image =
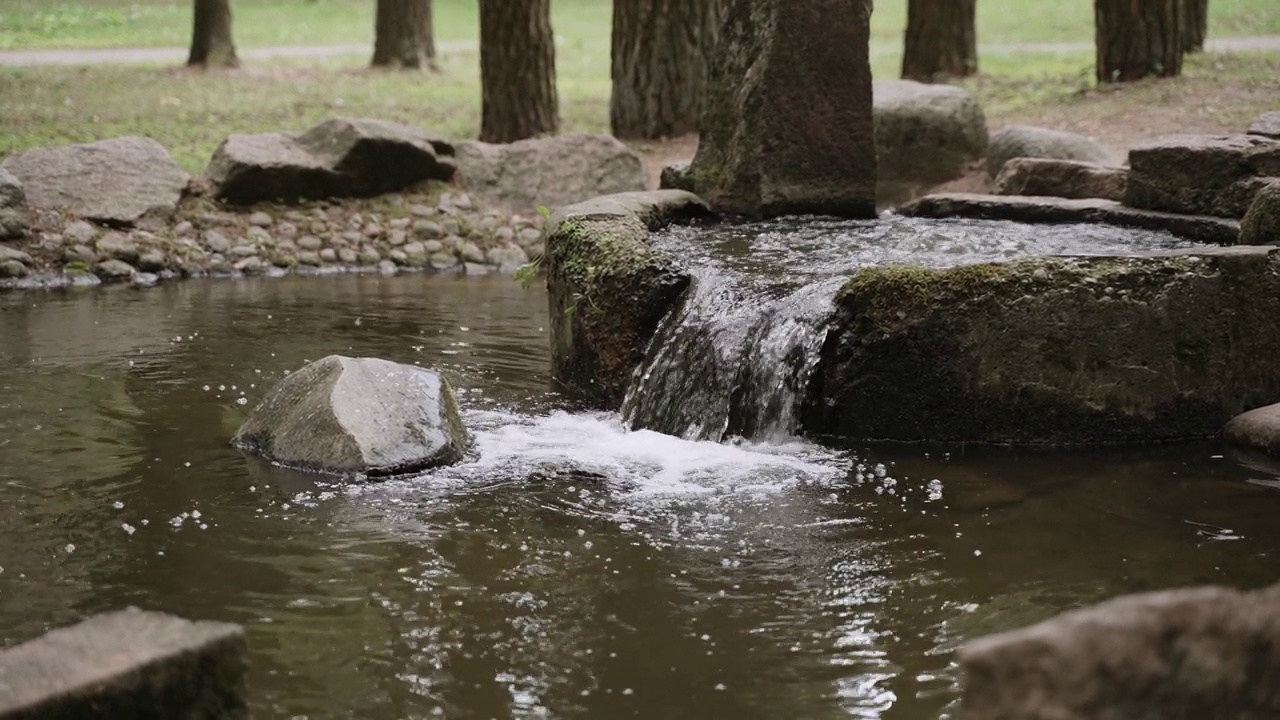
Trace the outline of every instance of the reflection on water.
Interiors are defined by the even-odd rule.
[[[939,717],[955,699],[953,649],[968,638],[1040,620],[1059,611],[1126,592],[1213,581],[1251,587],[1275,581],[1277,472],[1273,464],[1211,445],[1081,454],[920,447],[825,449],[800,442],[778,445],[694,443],[647,431],[626,432],[617,416],[574,412],[552,390],[547,376],[545,296],[504,279],[332,278],[191,282],[144,291],[120,290],[0,296],[0,643],[14,643],[92,613],[132,605],[245,624],[250,634],[254,717],[468,718],[515,717],[615,718]],[[477,447],[468,463],[413,480],[345,487],[246,460],[226,442],[269,384],[306,362],[334,352],[438,366],[458,388]]]

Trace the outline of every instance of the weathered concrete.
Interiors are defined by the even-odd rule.
[[[1258,189],[1245,215],[1240,222],[1239,244],[1263,245],[1261,244],[1280,245],[1280,177]]]
[[[646,179],[642,161],[636,153],[617,139],[607,135],[567,134],[549,137],[527,139],[512,143],[494,144],[472,141],[461,143],[457,146],[458,182],[468,190],[501,204],[527,211],[539,205],[554,207],[585,201],[601,195],[645,190]]]
[[[1167,231],[1179,237],[1198,242],[1222,245],[1235,245],[1239,231],[1239,223],[1223,218],[1167,213],[1129,208],[1110,200],[1094,199],[1068,199],[1053,197],[1006,196],[952,193],[929,195],[896,211],[904,215],[935,218],[959,217],[994,220],[1007,220],[1029,223],[1104,223],[1124,227]]]
[[[381,476],[416,472],[460,461],[469,442],[451,387],[442,377],[428,369],[372,358],[351,358],[331,354],[287,376],[272,388],[236,433],[232,442],[238,447],[289,467],[344,476]]]
[[[109,718],[116,720],[151,718],[227,719],[248,717],[245,701],[246,647],[243,629],[236,625],[208,621],[192,622],[174,616],[131,609],[93,617],[74,626],[55,630],[33,641],[0,651],[0,720],[46,720],[62,718]]]
[[[809,393],[803,424],[809,432],[855,438],[1063,445],[1157,442],[1211,437],[1234,415],[1280,397],[1280,324],[1280,248],[1241,247],[1153,253],[1136,257],[1046,258],[936,270],[907,267],[874,268],[857,272],[836,297],[837,311]]]
[[[1099,198],[1118,202],[1123,201],[1128,173],[1126,168],[1069,160],[1034,158],[1014,158],[1005,163],[995,181],[995,193],[1001,195],[1036,196],[1048,196],[1075,199]]]
[[[873,83],[873,115],[877,160],[877,201],[881,204],[897,204],[916,197],[929,188],[960,177],[986,154],[988,139],[985,117],[974,96],[963,88],[904,80],[883,80]]]
[[[678,189],[609,195],[557,210],[549,222],[546,243],[546,272],[549,295],[553,376],[595,407],[615,409],[621,404],[631,373],[641,360],[658,324],[690,284],[691,276],[674,258],[648,244],[649,233],[670,223],[710,215],[708,208],[698,197]]]
[[[1176,135],[1166,137],[1131,149],[1129,155],[1130,172],[1124,203],[1133,207],[1170,212],[1211,215],[1238,219],[1244,215],[1254,195],[1269,177],[1280,177],[1280,141],[1256,135],[1230,135],[1220,136]]]
[[[991,134],[988,145],[987,168],[992,177],[997,177],[1005,163],[1015,158],[1035,158],[1071,160],[1109,165],[1114,160],[1113,153],[1099,142],[1079,134],[1026,125],[1013,125],[1004,127]]]
[[[1280,590],[1280,586],[1248,593],[1214,586],[1128,596],[1069,613],[1028,628],[987,637],[969,643],[959,653],[963,687],[961,713],[965,720],[1147,720],[1178,718],[1205,720],[1235,720],[1280,717]]]
[[[1223,427],[1221,435],[1222,439],[1233,444],[1262,451],[1272,455],[1280,455],[1280,402],[1249,410],[1233,418]]]
[[[700,125],[699,146],[690,170],[696,192],[718,211],[756,216],[815,213],[855,217],[874,217],[876,175],[871,80],[868,56],[870,0],[812,0],[798,4],[790,0],[727,0],[722,34],[710,65],[708,92]]]

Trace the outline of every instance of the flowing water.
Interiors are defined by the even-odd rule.
[[[554,393],[548,376],[546,296],[505,279],[344,277],[193,281],[141,291],[122,288],[0,295],[0,645],[14,644],[95,613],[132,605],[245,625],[251,654],[250,701],[257,718],[834,718],[934,718],[951,715],[956,694],[953,649],[966,639],[1040,620],[1059,611],[1126,592],[1198,583],[1258,586],[1275,580],[1280,468],[1211,444],[1093,453],[1055,453],[924,447],[826,449],[798,440],[707,442],[628,428],[619,415],[578,412]],[[375,356],[440,368],[455,385],[477,445],[467,463],[423,477],[347,487],[249,461],[227,444],[232,433],[270,384],[305,362],[330,353]]]

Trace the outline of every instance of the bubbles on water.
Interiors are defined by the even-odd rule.
[[[72,543],[67,543],[64,548],[65,552],[68,554],[74,553],[77,547]]]
[[[131,535],[136,532],[136,528],[128,523],[122,523],[121,526],[122,529],[126,534]]]
[[[125,504],[121,501],[116,501],[112,503],[112,507],[117,510],[123,509]]]

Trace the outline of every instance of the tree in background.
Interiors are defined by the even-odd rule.
[[[239,63],[232,35],[232,18],[229,0],[194,0],[194,19],[192,41],[187,65],[192,66],[238,67]]]
[[[976,0],[908,0],[908,8],[902,69],[902,78],[928,82],[949,77],[965,77],[975,74],[978,69],[976,45]]]
[[[708,59],[719,33],[723,7],[721,0],[614,0],[613,7],[611,65],[612,86],[610,118],[612,132],[616,137],[652,139],[674,136],[696,131],[707,83]]]
[[[480,139],[487,142],[509,142],[555,132],[558,127],[558,99],[555,81],[555,59],[549,0],[480,0],[480,46],[482,97],[482,119]]]
[[[1183,32],[1183,51],[1189,53],[1199,52],[1203,50],[1207,31],[1207,8],[1208,0],[1185,0],[1185,8]]]
[[[435,47],[433,29],[431,0],[377,0],[375,28],[375,46],[371,64],[375,67],[394,67],[418,69],[435,69]]]
[[[1101,83],[1133,81],[1151,76],[1166,77],[1179,76],[1182,67],[1185,0],[1095,0],[1097,80]]]

